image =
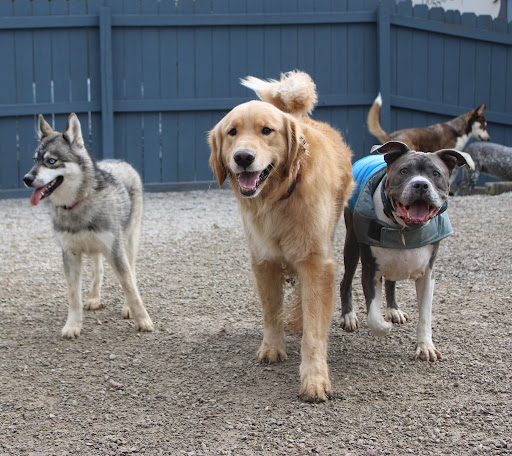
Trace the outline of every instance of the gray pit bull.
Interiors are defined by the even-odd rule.
[[[434,286],[434,264],[441,239],[453,233],[446,211],[450,182],[450,176],[455,166],[474,166],[470,155],[455,150],[446,149],[431,153],[411,151],[405,143],[391,140],[383,145],[372,148],[372,154],[353,164],[354,179],[358,186],[345,212],[345,220],[347,231],[344,250],[345,273],[340,286],[342,309],[341,327],[346,331],[354,331],[360,326],[352,304],[352,282],[360,257],[362,265],[362,284],[367,307],[367,323],[374,335],[383,336],[389,333],[393,323],[403,323],[409,319],[408,315],[400,309],[395,300],[395,281],[410,279],[415,281],[419,311],[415,359],[435,361],[442,359],[442,355],[435,347],[432,340],[431,315]],[[382,278],[385,282],[387,309],[385,318],[381,315]]]

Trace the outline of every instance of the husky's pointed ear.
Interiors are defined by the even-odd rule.
[[[39,140],[41,140],[46,137],[52,134],[54,131],[51,127],[45,120],[42,114],[39,114],[38,119],[38,134]]]
[[[227,171],[222,161],[221,150],[222,152],[222,140],[219,124],[217,124],[208,134],[208,141],[210,146],[211,152],[209,160],[209,164],[217,180],[219,187],[223,185],[227,177]]]
[[[288,154],[284,172],[287,177],[290,173],[295,174],[291,177],[297,177],[294,175],[298,172],[300,157],[307,152],[307,143],[302,131],[296,120],[292,116],[288,116],[286,121],[288,125],[286,126],[288,147]]]
[[[371,154],[377,152],[385,155],[384,159],[387,164],[390,165],[400,157],[404,154],[410,151],[409,147],[405,143],[398,141],[389,141],[382,145],[376,145],[371,148]]]
[[[479,107],[474,109],[472,113],[472,116],[482,116],[486,108],[486,104],[484,103],[482,103]]]
[[[64,139],[71,145],[75,145],[83,148],[83,140],[81,126],[78,118],[75,113],[71,113],[68,118],[66,129],[63,134]]]
[[[434,153],[445,163],[451,173],[456,166],[460,166],[467,165],[470,170],[474,170],[475,166],[474,162],[471,156],[467,153],[455,150],[456,149],[443,149]]]

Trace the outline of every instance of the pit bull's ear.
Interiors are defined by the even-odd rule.
[[[38,119],[38,134],[39,140],[41,140],[46,137],[52,134],[54,131],[51,127],[45,120],[42,114],[39,114]]]
[[[475,169],[475,165],[471,156],[464,152],[459,151],[452,149],[444,149],[434,153],[440,157],[442,161],[446,164],[450,172],[457,166],[462,166],[467,165],[471,171]]]
[[[382,145],[377,145],[372,147],[371,154],[377,152],[385,155],[384,159],[388,165],[392,164],[395,161],[401,156],[406,153],[410,151],[409,147],[405,143],[398,141],[389,141]]]
[[[81,126],[78,118],[75,113],[71,113],[68,118],[66,129],[63,134],[64,139],[71,145],[75,145],[79,147],[83,147],[83,140]]]
[[[482,116],[486,108],[486,104],[484,103],[482,103],[479,107],[474,109],[472,113],[472,116]]]
[[[227,172],[225,167],[222,161],[221,153],[222,147],[222,139],[219,124],[217,124],[208,134],[208,139],[211,151],[209,160],[209,164],[217,180],[219,186],[222,186],[225,181],[227,177]]]

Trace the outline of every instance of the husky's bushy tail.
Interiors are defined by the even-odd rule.
[[[391,139],[389,134],[382,129],[380,122],[380,112],[382,104],[382,98],[380,92],[372,104],[372,105],[368,113],[367,120],[367,124],[369,132],[377,138],[378,138],[382,145],[383,144]]]
[[[279,81],[274,79],[264,80],[251,76],[245,78],[240,80],[241,84],[255,91],[259,98],[264,101],[272,104],[283,111],[298,116],[306,116],[312,112],[317,101],[316,85],[307,73],[296,70],[282,74]]]

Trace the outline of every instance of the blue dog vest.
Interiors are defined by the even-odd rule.
[[[397,228],[377,219],[373,202],[373,196],[379,184],[386,175],[386,165],[383,154],[374,154],[357,161],[353,166],[353,175],[356,186],[348,205],[354,216],[354,226],[358,242],[368,245],[396,249],[406,249],[417,248],[437,242],[452,234],[453,230],[446,211],[447,201],[440,210],[440,213],[427,224],[416,229],[406,228]]]

